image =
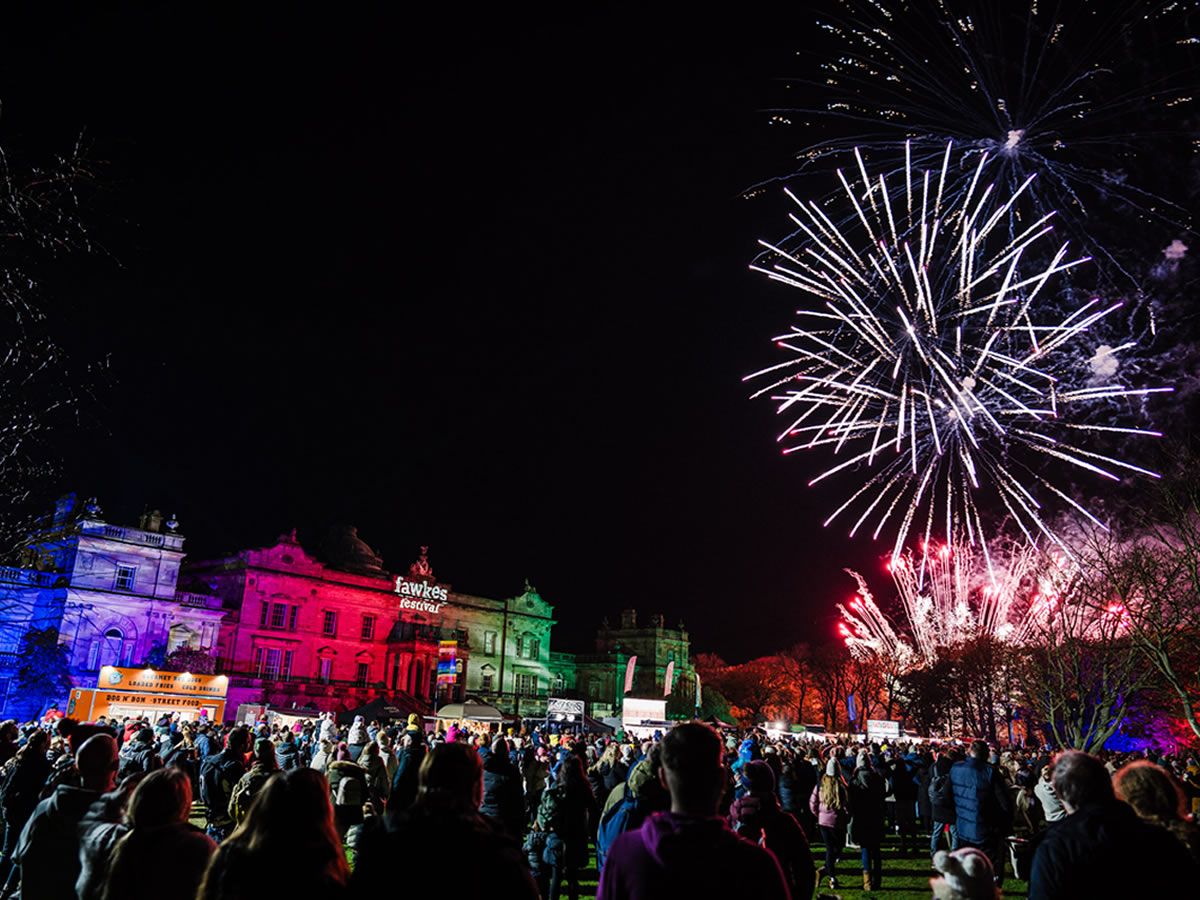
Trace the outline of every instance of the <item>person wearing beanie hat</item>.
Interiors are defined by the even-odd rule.
[[[745,763],[738,775],[748,792],[734,801],[729,810],[729,820],[736,833],[756,843],[760,843],[776,856],[792,897],[809,896],[816,877],[815,866],[807,840],[795,817],[781,809],[775,792],[776,778],[770,765],[765,760],[752,760]]]
[[[930,884],[935,900],[997,900],[1001,894],[995,883],[992,865],[986,854],[975,848],[962,848],[951,853],[940,850],[933,856],[933,867],[942,877],[930,879]]]

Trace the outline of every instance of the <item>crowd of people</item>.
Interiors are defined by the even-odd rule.
[[[766,898],[804,898],[839,889],[839,862],[853,852],[859,859],[864,892],[883,888],[883,852],[929,859],[931,896],[945,900],[998,897],[1007,872],[1028,881],[1030,898],[1157,896],[1200,876],[1200,765],[1194,757],[1101,756],[1044,749],[998,751],[980,740],[969,745],[816,741],[683,723],[643,741],[627,735],[561,734],[533,723],[496,730],[433,727],[414,714],[404,722],[339,725],[329,714],[287,725],[186,722],[174,717],[81,723],[66,719],[0,724],[0,809],[3,819],[0,897],[30,900],[236,900],[268,896],[377,897],[398,888],[425,896],[453,883],[458,891],[532,900],[579,896],[581,874],[596,860],[599,898],[705,897],[735,892]]]

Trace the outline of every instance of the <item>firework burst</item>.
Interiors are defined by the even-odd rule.
[[[877,656],[894,662],[901,672],[934,664],[945,650],[983,637],[1010,644],[1025,644],[1032,631],[1055,614],[1060,595],[1076,568],[1063,553],[1045,554],[1027,545],[991,552],[984,543],[979,550],[961,542],[957,545],[926,545],[920,554],[910,550],[888,564],[899,603],[903,626],[898,628],[876,603],[862,575],[849,569],[860,591],[848,604],[837,604],[843,620],[838,629],[850,651],[860,657]]]
[[[1061,314],[1044,311],[1061,274],[1088,261],[1052,239],[1054,212],[1026,221],[1014,235],[1006,231],[1007,215],[1034,181],[1031,175],[1010,194],[984,179],[989,154],[979,154],[967,189],[950,194],[945,190],[955,153],[948,142],[935,169],[916,168],[908,152],[901,177],[870,176],[862,154],[855,150],[856,174],[837,173],[853,220],[840,227],[821,205],[792,197],[797,240],[762,244],[768,255],[751,267],[815,300],[797,311],[800,322],[775,340],[792,358],[748,377],[769,380],[754,396],[770,395],[788,422],[778,438],[786,452],[825,447],[843,459],[813,478],[810,485],[852,470],[862,481],[824,523],[851,518],[851,536],[868,527],[876,539],[888,526],[895,530],[894,562],[915,527],[927,542],[980,544],[985,531],[977,499],[984,490],[995,496],[1032,545],[1040,534],[1067,549],[1048,523],[1042,507],[1048,498],[1062,501],[1103,527],[1087,509],[1041,473],[1049,462],[1117,481],[1123,473],[1156,474],[1093,447],[1104,434],[1159,434],[1130,426],[1089,421],[1088,408],[1104,403],[1114,413],[1120,402],[1170,388],[1132,388],[1083,364],[1065,348],[1122,306],[1093,296]]]

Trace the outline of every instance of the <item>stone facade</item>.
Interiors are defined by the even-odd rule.
[[[229,714],[243,703],[334,711],[348,709],[381,697],[404,709],[424,712],[469,695],[494,703],[506,711],[535,716],[544,706],[551,679],[549,667],[553,608],[528,584],[520,595],[501,600],[457,592],[435,579],[426,551],[400,577],[390,572],[351,527],[335,530],[314,555],[301,546],[294,532],[281,537],[272,547],[245,550],[233,556],[189,564],[189,575],[207,584],[229,615],[219,641],[219,670],[230,675]],[[457,683],[452,686],[436,682],[440,643],[456,641]]]
[[[673,669],[672,689],[668,698],[668,712],[678,716],[690,716],[695,710],[695,672],[690,659],[690,643],[687,631],[680,622],[679,628],[667,628],[661,614],[652,616],[647,626],[638,627],[636,610],[623,610],[619,627],[612,628],[605,619],[597,634],[594,652],[585,654],[556,654],[554,668],[565,686],[570,678],[577,693],[588,701],[590,714],[597,718],[620,715],[623,697],[628,696],[649,699],[663,699],[668,665]],[[628,659],[637,656],[632,688],[627,696],[623,690]]]
[[[137,528],[107,523],[94,500],[80,507],[73,494],[60,499],[53,514],[38,523],[21,550],[21,565],[0,568],[0,676],[4,706],[18,712],[21,698],[12,696],[16,659],[23,636],[31,628],[55,627],[68,649],[72,681],[76,687],[95,687],[101,666],[141,666],[182,646],[207,651],[215,650],[224,614],[217,597],[182,589],[178,582],[185,538],[177,530],[179,524],[156,513],[145,514]]]

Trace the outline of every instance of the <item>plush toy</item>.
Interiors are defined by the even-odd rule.
[[[940,850],[933,856],[933,868],[943,876],[929,881],[935,900],[995,900],[1001,895],[995,884],[993,868],[987,856],[980,850],[973,848],[963,848],[950,853]]]

